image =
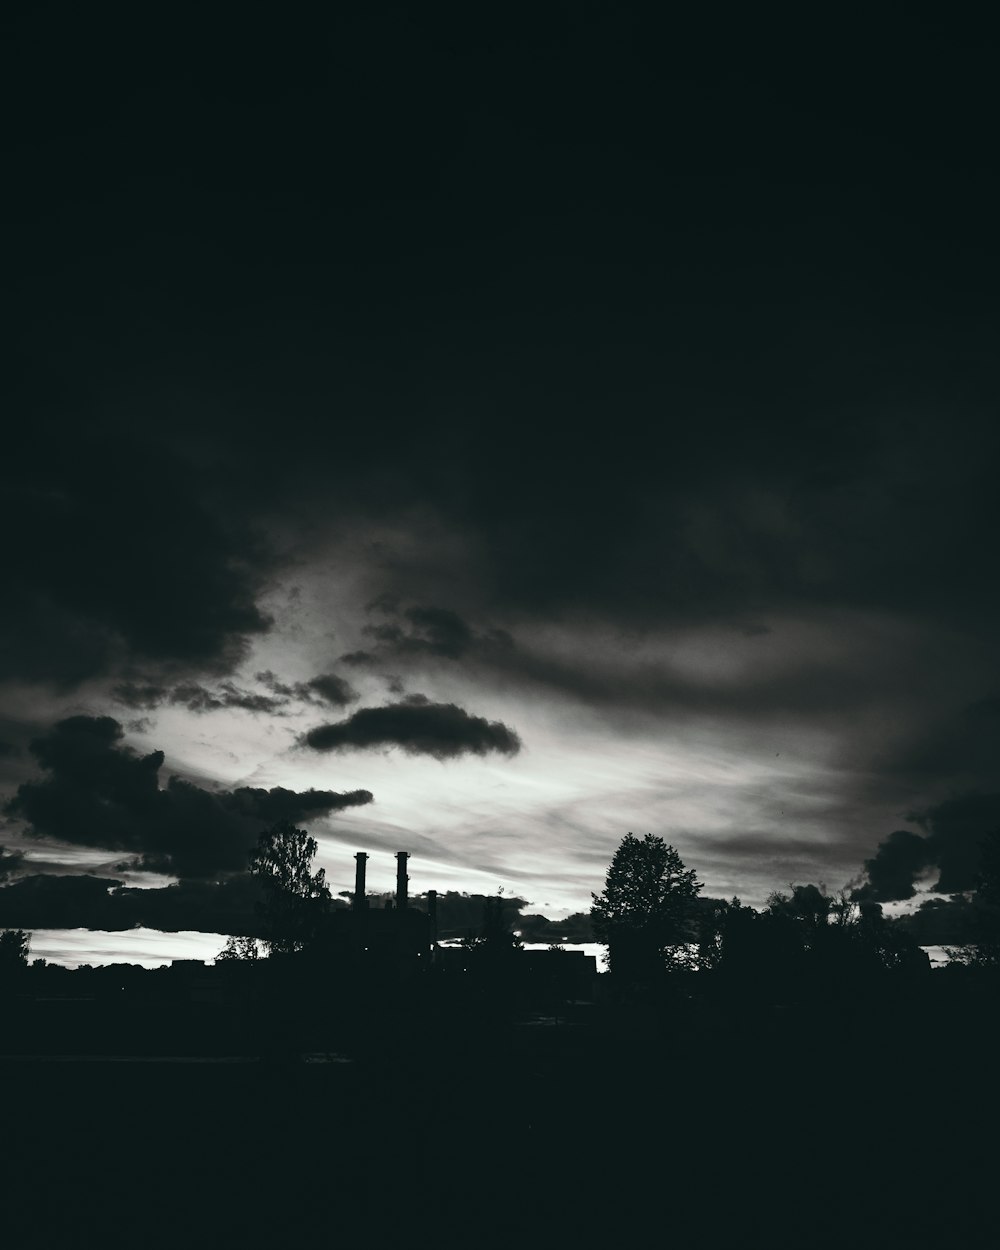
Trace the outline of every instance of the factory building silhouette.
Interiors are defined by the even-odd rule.
[[[394,968],[401,976],[409,976],[428,966],[434,957],[437,944],[437,894],[435,890],[427,891],[427,912],[411,907],[409,902],[408,851],[396,852],[397,869],[395,899],[387,901],[382,907],[372,907],[366,891],[367,852],[356,852],[355,886],[349,909],[333,911],[328,918],[323,953],[329,958],[386,972]]]
[[[357,851],[355,879],[350,908],[333,911],[327,919],[321,957],[334,966],[382,980],[408,979],[430,972],[452,975],[476,975],[477,965],[466,945],[440,945],[438,929],[438,891],[429,888],[424,895],[426,910],[411,905],[409,890],[408,851],[396,852],[396,896],[375,907],[366,892],[368,853]],[[518,950],[511,971],[524,986],[552,986],[558,982],[571,997],[590,997],[597,970],[596,958],[581,951],[546,950]]]
[[[326,911],[307,951],[268,958],[178,959],[158,969],[118,964],[75,970],[58,967],[28,967],[1,1005],[8,1012],[0,1054],[86,1053],[91,1054],[283,1055],[338,1049],[358,1053],[387,1044],[393,1035],[392,1012],[428,1012],[422,1019],[475,1021],[494,1007],[502,1011],[548,1013],[561,1004],[594,1002],[597,974],[596,959],[579,951],[524,950],[509,931],[492,949],[487,935],[490,907],[470,929],[468,899],[430,889],[411,898],[407,851],[396,853],[396,890],[391,898],[366,894],[367,852],[356,854],[355,884],[349,900]]]

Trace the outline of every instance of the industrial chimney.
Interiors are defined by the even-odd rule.
[[[427,891],[427,908],[429,920],[429,939],[432,949],[437,943],[437,892],[434,888]]]
[[[367,905],[365,890],[367,853],[360,852],[355,854],[356,866],[356,872],[355,889],[352,902],[352,911],[358,911],[365,909]]]
[[[396,905],[397,910],[405,910],[408,905],[408,879],[406,863],[410,853],[404,852],[396,852],[397,866]]]

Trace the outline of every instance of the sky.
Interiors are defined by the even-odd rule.
[[[653,832],[675,846],[710,894],[762,905],[770,891],[811,881],[893,903],[971,889],[979,838],[1000,824],[998,616],[997,219],[995,34],[984,25],[916,5],[883,18],[780,8],[688,14],[596,1],[538,5],[344,5],[313,19],[242,12],[238,23],[186,12],[35,10],[7,19],[11,133],[3,456],[4,606],[0,619],[0,924],[45,930],[48,950],[136,955],[226,933],[247,908],[246,856],[260,830],[284,819],[310,831],[334,892],[352,888],[355,851],[369,851],[369,887],[391,890],[397,849],[410,851],[411,891],[504,892],[554,920],[587,909],[624,834]]]

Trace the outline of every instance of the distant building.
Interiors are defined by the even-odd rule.
[[[186,975],[193,975],[203,972],[207,966],[205,960],[189,959],[184,959],[172,959],[170,966],[171,971]]]
[[[366,969],[377,974],[407,977],[429,968],[436,938],[436,891],[428,891],[428,911],[419,911],[409,906],[407,864],[408,852],[397,852],[397,884],[395,900],[381,908],[371,908],[365,890],[367,853],[360,852],[354,855],[357,863],[355,889],[350,910],[333,911],[327,919],[322,945],[324,954],[341,966]]]

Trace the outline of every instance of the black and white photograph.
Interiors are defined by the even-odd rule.
[[[1000,1095],[1000,156],[1000,42],[984,6],[665,5],[622,0],[231,6],[38,4],[4,13],[4,351],[0,478],[0,1078],[4,1082],[0,1243],[8,1250],[114,1247],[514,1246],[978,1248],[995,1241]]]

